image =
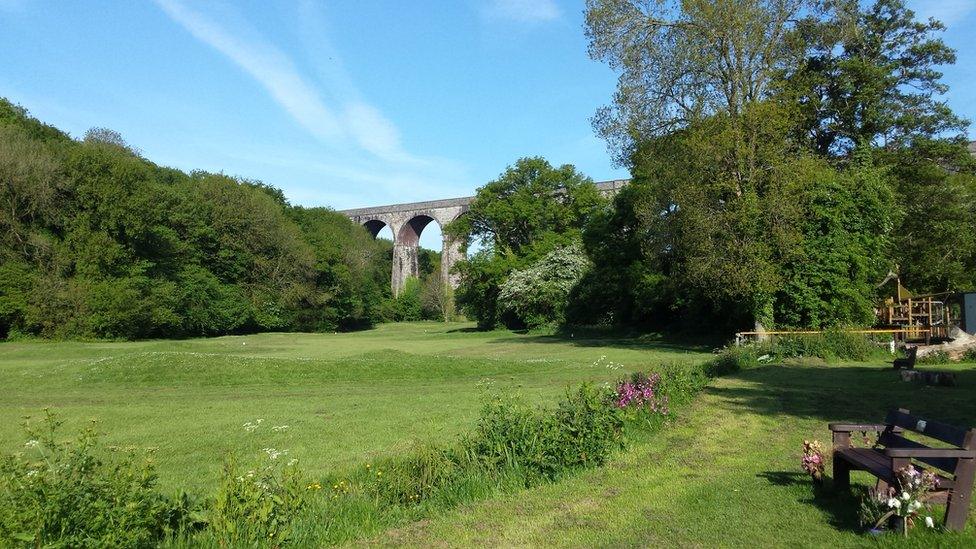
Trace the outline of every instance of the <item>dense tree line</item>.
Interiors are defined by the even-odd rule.
[[[872,323],[878,284],[890,270],[899,271],[905,284],[922,293],[976,289],[976,170],[966,147],[966,122],[954,114],[940,97],[947,90],[936,67],[956,61],[954,53],[937,35],[944,27],[936,21],[918,21],[900,0],[877,0],[867,7],[855,1],[759,0],[640,3],[626,0],[589,0],[586,23],[593,57],[607,62],[622,75],[612,105],[598,112],[593,122],[622,163],[630,167],[635,181],[588,227],[584,237],[594,268],[577,288],[569,310],[571,322],[619,322],[729,329],[753,326],[815,327]]]
[[[941,97],[947,89],[937,67],[955,62],[955,53],[938,38],[944,27],[937,20],[919,21],[901,0],[876,0],[868,6],[853,0],[705,0],[681,1],[587,0],[586,25],[592,58],[608,63],[621,76],[612,103],[595,114],[594,125],[620,164],[629,168],[634,180],[606,207],[597,205],[572,217],[584,230],[557,231],[562,245],[582,240],[585,261],[542,262],[553,235],[524,232],[540,217],[532,201],[558,205],[565,198],[558,185],[527,197],[489,185],[480,191],[473,210],[480,212],[495,202],[520,215],[479,215],[463,230],[488,237],[492,245],[461,267],[464,277],[458,298],[484,326],[547,323],[640,325],[701,330],[735,330],[756,325],[811,328],[870,324],[880,291],[875,287],[892,270],[917,292],[945,292],[976,289],[976,166],[965,145],[968,122],[955,115]],[[514,230],[531,237],[515,247],[504,240]],[[532,177],[510,173],[502,177],[525,185]],[[568,279],[578,279],[569,292],[552,292]],[[545,253],[521,252],[535,245]]]
[[[260,183],[205,172],[186,173],[152,164],[111,130],[93,129],[80,141],[28,116],[25,110],[0,99],[0,336],[31,334],[48,337],[93,337],[132,338],[210,335],[273,330],[344,330],[365,327],[394,315],[397,308],[389,295],[391,242],[373,239],[365,230],[329,209],[290,206],[281,191]]]

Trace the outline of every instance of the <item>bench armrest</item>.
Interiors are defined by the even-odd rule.
[[[884,451],[885,455],[892,458],[976,458],[976,450],[972,450],[945,448],[886,448]]]
[[[828,426],[832,432],[847,432],[870,431],[876,431],[878,432],[883,431],[889,427],[885,424],[862,424],[840,423],[829,423]]]

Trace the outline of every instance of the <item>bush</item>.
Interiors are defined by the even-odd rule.
[[[976,362],[976,348],[972,348],[968,350],[963,356],[962,361],[969,362]]]
[[[570,293],[590,266],[580,243],[559,248],[551,252],[527,268],[513,271],[501,285],[498,300],[499,306],[529,328],[534,328],[548,324],[562,324],[565,319],[565,311]]]
[[[520,399],[512,397],[495,397],[488,402],[483,409],[474,433],[465,441],[465,448],[473,460],[491,469],[512,468],[526,471],[529,483],[536,477],[553,479],[566,470],[603,464],[613,450],[622,444],[623,419],[608,393],[584,384],[575,391],[569,391],[554,410],[534,410],[527,407]]]
[[[263,545],[278,547],[290,538],[293,523],[305,503],[305,492],[319,489],[320,485],[306,482],[295,466],[296,461],[292,460],[285,464],[281,463],[281,453],[273,448],[266,448],[267,462],[248,469],[239,467],[234,459],[229,458],[225,463],[219,488],[210,510],[210,529],[222,546]]]
[[[39,430],[27,425],[28,438],[23,452],[4,456],[0,465],[0,546],[111,547],[143,547],[156,545],[169,535],[188,530],[195,525],[195,506],[185,495],[175,500],[164,496],[155,489],[157,479],[151,460],[137,460],[133,453],[105,455],[92,426],[88,427],[73,442],[61,443],[55,439],[61,423],[48,411]]]
[[[820,334],[796,334],[774,337],[762,342],[754,342],[739,346],[726,347],[706,367],[710,375],[721,375],[779,360],[795,358],[819,358],[825,360],[841,360],[862,361],[888,354],[880,343],[864,335],[841,331],[827,331]]]
[[[936,351],[917,358],[917,363],[922,364],[937,365],[953,363],[954,362],[949,355],[949,354],[943,351]]]
[[[764,348],[759,345],[747,345],[745,346],[728,346],[720,350],[717,356],[703,365],[703,372],[710,377],[718,377],[754,367],[760,364],[760,358],[768,356],[761,353]]]

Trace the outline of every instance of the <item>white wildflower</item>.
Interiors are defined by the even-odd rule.
[[[272,431],[277,432],[281,432],[286,431],[291,427],[287,425],[281,425],[279,426],[274,426],[272,427]]]
[[[39,446],[39,441],[35,439],[31,439],[25,443],[25,447],[28,448],[35,448]]]
[[[930,516],[926,516],[925,519],[925,525],[930,528],[934,528],[934,522],[932,517]]]
[[[887,502],[888,507],[893,509],[897,509],[901,507],[901,503],[898,499],[894,498],[890,498]]]
[[[29,477],[33,477],[37,475],[38,471],[36,470],[31,470],[27,472],[26,476]]]
[[[911,498],[910,494],[907,492],[902,492],[901,496],[902,500],[907,501]]]
[[[296,458],[292,458],[287,464],[287,466],[291,467],[298,463],[299,460]]]

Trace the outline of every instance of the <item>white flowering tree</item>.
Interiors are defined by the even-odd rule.
[[[591,266],[579,242],[554,250],[535,263],[524,269],[513,271],[501,286],[499,296],[499,303],[502,309],[520,319],[530,328],[548,324],[557,324],[563,321],[568,297],[570,292]]]

